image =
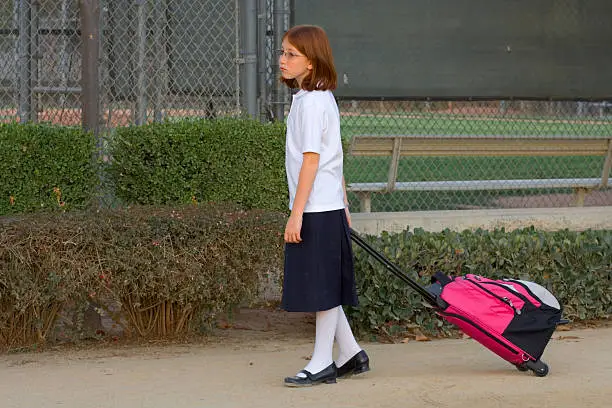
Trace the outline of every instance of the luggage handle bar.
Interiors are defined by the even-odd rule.
[[[362,238],[355,230],[351,228],[350,233],[351,239],[378,261],[382,263],[389,271],[406,283],[415,290],[430,304],[436,308],[440,306],[435,296],[424,288],[417,282],[405,274],[401,269],[391,262]]]

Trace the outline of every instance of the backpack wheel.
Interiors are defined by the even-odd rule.
[[[535,375],[539,377],[543,377],[547,375],[549,371],[549,369],[546,363],[545,363],[540,360],[536,360],[538,361],[529,361],[525,363],[525,366],[532,371]]]

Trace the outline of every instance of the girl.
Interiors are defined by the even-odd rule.
[[[294,95],[287,122],[286,149],[286,170],[290,196],[289,205],[291,212],[284,232],[285,258],[282,306],[287,311],[316,312],[316,335],[313,355],[307,366],[294,376],[285,378],[285,385],[295,387],[336,382],[336,378],[369,371],[369,358],[356,342],[341,305],[357,305],[353,266],[353,256],[350,241],[350,218],[343,175],[343,157],[338,108],[331,90],[336,89],[337,79],[330,45],[326,33],[319,26],[295,26],[284,35],[280,52],[281,79],[288,87],[300,90]],[[334,337],[338,344],[339,355],[335,362],[332,357]]]

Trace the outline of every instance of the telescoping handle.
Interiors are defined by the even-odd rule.
[[[415,290],[430,304],[435,307],[439,307],[435,296],[429,292],[417,282],[404,273],[401,269],[391,262],[362,238],[362,237],[351,228],[350,231],[351,239],[373,257],[380,262],[393,274],[409,285],[409,286]]]

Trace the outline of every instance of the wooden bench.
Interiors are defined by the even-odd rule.
[[[493,190],[556,188],[573,188],[576,192],[576,205],[582,206],[587,193],[593,189],[607,187],[612,160],[612,138],[590,137],[573,138],[558,136],[468,136],[376,135],[355,135],[352,141],[349,152],[353,156],[382,157],[386,156],[391,157],[387,180],[383,182],[359,183],[347,183],[347,190],[358,195],[362,212],[371,212],[371,193],[387,193],[395,191],[428,191]],[[450,157],[462,156],[468,157],[481,156],[497,157],[508,156],[605,156],[601,177],[595,178],[540,179],[488,180],[442,181],[396,181],[400,157]]]

